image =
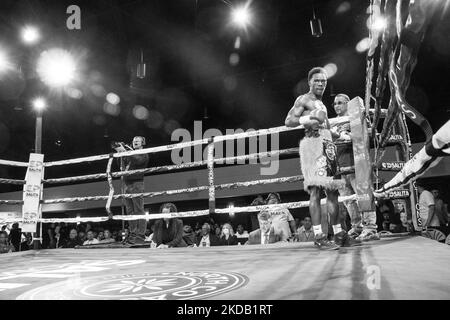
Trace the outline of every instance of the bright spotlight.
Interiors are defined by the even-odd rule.
[[[370,39],[367,37],[359,41],[356,47],[357,52],[362,53],[368,50],[370,45]]]
[[[74,59],[68,51],[61,49],[52,49],[44,52],[40,56],[38,62],[37,71],[42,81],[48,85],[52,87],[60,87],[68,85],[74,79],[76,70],[76,64]]]
[[[0,73],[1,73],[9,69],[10,69],[11,65],[10,61],[8,59],[5,53],[0,51]]]
[[[368,21],[367,19],[367,24],[368,28],[374,31],[382,31],[386,28],[387,24],[387,19],[381,16],[376,16],[378,17],[373,18],[371,24],[371,18],[369,17]]]
[[[326,70],[328,77],[329,78],[333,77],[336,73],[338,69],[336,64],[332,63],[330,63],[324,66],[325,71]]]
[[[251,16],[247,5],[241,7],[233,9],[232,12],[232,19],[233,23],[242,28],[244,28],[249,24],[251,20]]]
[[[106,97],[107,102],[111,104],[116,105],[120,103],[120,97],[116,94],[111,92],[107,94]]]
[[[22,31],[22,40],[27,44],[34,44],[38,42],[40,38],[40,35],[38,29],[34,27],[30,26],[26,26]]]
[[[40,97],[35,99],[34,99],[32,103],[34,108],[38,111],[39,111],[43,110],[46,106],[46,102],[44,98]]]

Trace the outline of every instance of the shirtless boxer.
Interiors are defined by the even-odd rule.
[[[297,98],[285,121],[285,125],[289,127],[295,127],[302,124],[305,129],[305,136],[300,142],[299,149],[301,168],[304,179],[304,188],[310,195],[309,209],[312,220],[315,239],[315,245],[322,249],[334,250],[346,244],[348,237],[346,231],[342,230],[339,220],[338,189],[346,183],[342,180],[333,179],[337,170],[336,157],[336,148],[332,141],[326,106],[321,101],[327,82],[327,74],[323,68],[315,67],[309,71],[308,76],[309,92]],[[328,241],[327,235],[322,232],[320,198],[322,190],[326,190],[328,212],[335,236],[334,242]]]

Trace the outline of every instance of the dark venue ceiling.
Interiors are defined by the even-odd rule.
[[[145,135],[149,141],[148,147],[171,144],[171,133],[177,128],[185,128],[192,132],[194,121],[203,121],[203,129],[217,128],[224,132],[227,128],[258,129],[283,125],[286,114],[297,96],[306,90],[305,76],[310,68],[334,62],[338,68],[336,75],[330,79],[324,98],[325,105],[330,106],[334,95],[343,91],[352,97],[363,96],[366,75],[365,54],[355,51],[355,45],[369,33],[366,25],[368,1],[342,1],[256,0],[251,3],[254,24],[244,33],[229,24],[229,6],[221,0],[150,0],[142,1],[98,0],[94,1],[28,0],[2,0],[0,4],[0,47],[7,51],[21,69],[0,78],[0,159],[28,161],[28,154],[34,150],[35,114],[29,102],[35,95],[46,95],[49,105],[44,113],[43,150],[46,161],[109,153],[111,141],[129,141],[135,135]],[[423,43],[407,97],[410,104],[423,113],[435,130],[449,119],[450,113],[450,17],[449,10],[440,10],[434,18]],[[79,60],[78,80],[73,86],[82,92],[82,99],[75,99],[60,91],[50,91],[36,76],[34,63],[42,51],[52,47],[69,49]],[[42,33],[42,41],[35,47],[22,45],[18,36],[20,28],[27,23],[38,25]],[[73,3],[81,7],[81,30],[67,30],[67,7]],[[322,20],[323,36],[312,37],[309,24],[314,5],[317,16]],[[112,91],[121,97],[119,108],[105,107],[105,95]],[[147,65],[147,77],[139,80],[135,75],[141,52]],[[50,175],[85,174],[73,168],[54,170]],[[424,135],[411,122],[410,129],[414,141],[421,141]],[[14,176],[14,171],[1,167],[1,177]],[[234,53],[239,54],[239,64],[231,65],[229,56]],[[241,46],[237,51],[234,47],[237,35],[241,35]],[[299,136],[291,135],[290,147],[294,146]],[[104,164],[92,171],[104,171]],[[146,109],[135,109],[138,104]]]

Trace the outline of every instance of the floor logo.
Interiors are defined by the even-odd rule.
[[[52,299],[91,299],[100,300],[104,299],[113,300],[179,300],[202,299],[221,294],[240,288],[248,283],[248,278],[242,274],[227,272],[163,272],[161,273],[151,273],[116,275],[98,277],[78,278],[70,278],[65,281],[52,284],[37,288],[27,292],[16,298],[19,300]]]

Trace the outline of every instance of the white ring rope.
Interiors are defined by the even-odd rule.
[[[235,207],[231,208],[229,207],[225,208],[215,209],[215,213],[219,214],[236,213],[246,213],[259,212],[263,210],[281,208],[294,209],[308,207],[310,202],[308,201],[300,201],[296,202],[292,202],[278,204],[255,206]],[[160,213],[140,215],[116,215],[112,216],[112,220],[140,220],[138,219],[153,220],[165,218],[185,218],[209,215],[209,209],[197,210],[182,212]],[[75,218],[42,218],[37,221],[44,223],[58,223],[62,222],[69,223],[100,222],[105,222],[109,220],[109,217],[77,217]],[[340,203],[345,201],[356,200],[356,195],[351,195],[349,196],[339,197],[338,200]],[[21,222],[20,218],[12,221],[2,220],[2,223],[8,223]],[[326,205],[326,199],[321,199],[321,205]]]

